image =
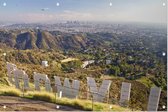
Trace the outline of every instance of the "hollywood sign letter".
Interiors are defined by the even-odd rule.
[[[63,97],[72,98],[76,98],[77,97],[79,92],[80,82],[77,80],[73,80],[72,85],[70,83],[68,78],[65,78],[63,86],[62,85],[60,79],[60,77],[54,76],[55,82],[55,86],[57,90],[58,95],[61,96],[59,95],[62,90],[62,95]]]
[[[151,87],[150,94],[148,103],[148,107],[147,110],[150,111],[157,111],[160,97],[161,89],[162,88],[154,87],[152,89]]]
[[[15,64],[9,63],[7,61],[7,71],[8,79],[10,82],[10,83],[14,84],[13,75],[13,71],[17,69],[17,66]]]
[[[91,93],[93,97],[93,99],[94,101],[103,102],[106,95],[110,88],[111,82],[110,80],[103,80],[103,81],[99,89],[98,88],[94,79],[94,78],[87,77],[87,84],[89,88],[89,90]]]
[[[28,89],[29,87],[29,80],[28,76],[25,72],[25,71],[17,69],[18,70],[14,70],[13,72],[14,74],[15,84],[16,88],[21,89],[20,86],[19,81],[20,83],[20,79],[23,80],[24,86],[23,85],[24,89]]]
[[[131,83],[122,82],[121,93],[120,97],[120,101],[119,101],[121,105],[124,103],[128,103],[128,102],[130,98],[131,84]]]
[[[41,91],[40,90],[40,83],[42,79],[45,83],[45,87],[46,91],[50,92],[51,91],[51,87],[50,80],[47,75],[34,72],[34,78],[35,90]]]

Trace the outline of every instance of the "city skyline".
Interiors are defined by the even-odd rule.
[[[61,21],[69,21],[67,20],[74,21],[93,21],[114,22],[137,22],[158,23],[167,23],[167,0],[133,0],[63,0],[65,1],[59,0],[48,1],[46,0],[0,0],[0,13],[1,15],[0,22],[15,22],[36,23],[51,23]]]

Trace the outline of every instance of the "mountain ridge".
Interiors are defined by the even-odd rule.
[[[87,45],[88,40],[87,37],[81,34],[63,34],[63,33],[60,35],[56,33],[55,35],[53,32],[53,34],[48,31],[34,30],[29,30],[27,31],[22,32],[14,31],[0,31],[0,41],[1,45],[2,43],[9,47],[22,50],[31,49],[76,49],[85,48]]]

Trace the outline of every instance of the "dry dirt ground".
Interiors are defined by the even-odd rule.
[[[72,107],[63,106],[59,106],[59,109],[56,109],[56,104],[44,102],[45,101],[38,101],[22,98],[17,97],[5,96],[0,96],[0,111],[79,111],[79,110],[71,108]]]

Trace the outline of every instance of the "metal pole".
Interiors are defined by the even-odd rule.
[[[109,98],[110,94],[109,93],[109,89],[108,91],[108,95],[107,102],[109,105]]]
[[[21,84],[22,97],[24,97],[24,83],[23,78],[20,78],[19,76],[19,88],[20,86],[20,82]]]
[[[23,81],[22,86],[22,92],[24,98],[24,82],[22,78],[22,83]]]
[[[55,91],[55,107],[57,112],[57,105],[56,100],[57,100],[56,96],[57,98],[57,93]]]
[[[6,53],[3,53],[3,58],[5,66],[4,64],[5,67],[6,65]],[[5,74],[5,78],[6,77],[9,75]]]
[[[57,93],[55,91],[55,105],[56,103],[56,102],[57,98],[56,100]]]
[[[89,92],[90,92],[88,87],[87,94],[87,100],[89,100]]]
[[[94,102],[93,102],[93,95],[92,95],[92,112],[94,108],[93,106],[95,105],[93,104]],[[94,94],[94,93],[93,93]]]

